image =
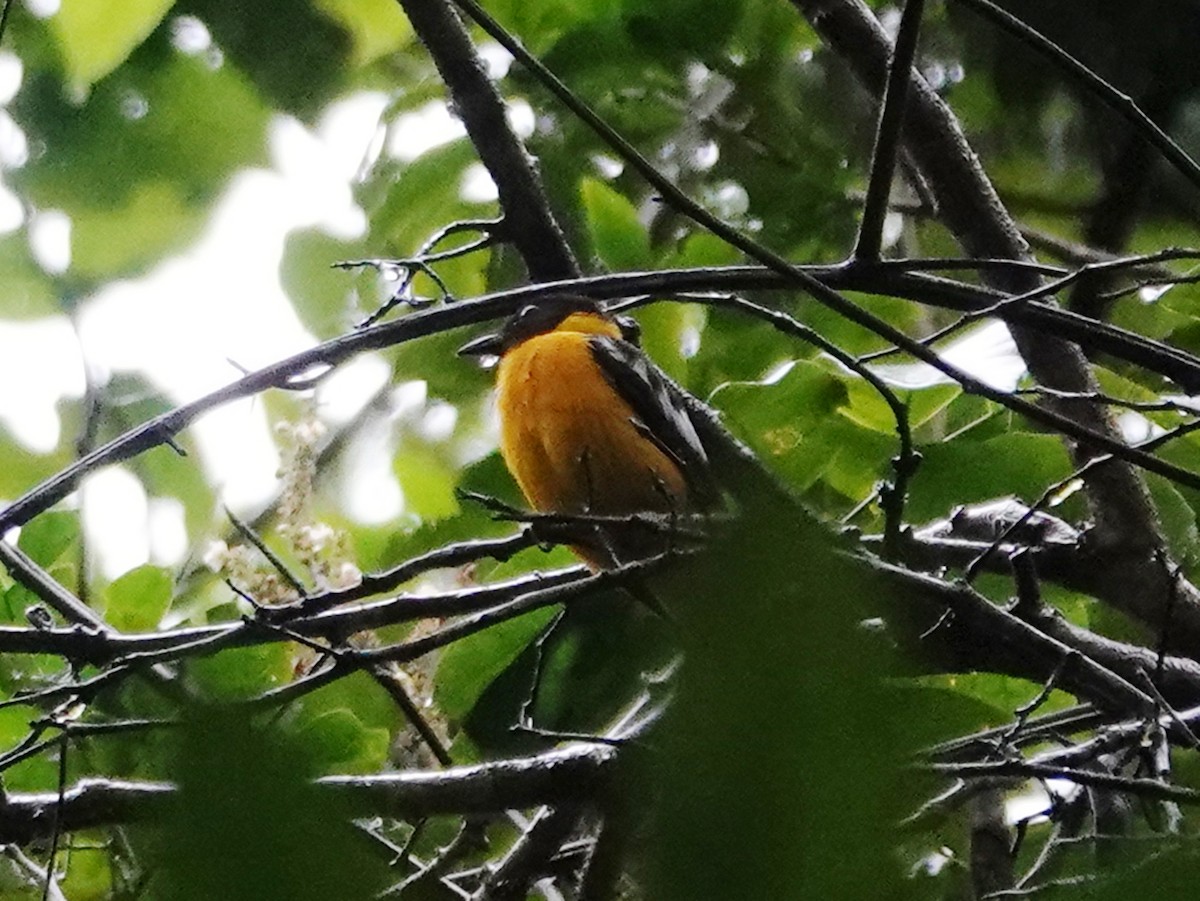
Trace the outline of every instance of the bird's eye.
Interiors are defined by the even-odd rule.
[[[619,315],[614,318],[623,339],[635,345],[639,345],[642,331],[640,324],[637,320],[632,317],[624,315]]]
[[[526,320],[536,313],[539,308],[534,305],[526,305],[519,310],[516,318],[519,320]]]

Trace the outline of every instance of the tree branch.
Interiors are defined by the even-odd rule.
[[[852,256],[861,260],[877,260],[880,254],[884,221],[887,214],[910,78],[918,40],[923,10],[923,0],[906,0],[895,46],[889,62],[886,90],[879,119],[868,185],[858,237]]]
[[[484,813],[585,800],[601,790],[616,758],[617,749],[605,743],[578,744],[532,756],[435,771],[396,773],[371,776],[329,776],[317,780],[317,784],[347,802],[354,816],[389,816],[414,819],[430,815]],[[165,814],[178,793],[170,783],[85,779],[65,789],[56,819],[63,832],[145,821]],[[0,809],[0,843],[24,844],[48,837],[53,831],[59,792],[28,793],[11,792]]]
[[[22,525],[75,490],[83,476],[101,467],[128,460],[152,448],[166,444],[201,415],[224,404],[274,388],[289,390],[314,370],[323,373],[363,352],[386,348],[451,329],[486,322],[511,314],[521,305],[565,290],[605,299],[651,293],[665,294],[701,290],[792,290],[795,286],[789,279],[762,266],[737,266],[609,275],[568,280],[508,290],[443,307],[416,312],[402,318],[345,334],[269,365],[207,395],[136,426],[35,486],[0,512],[0,532]],[[1171,378],[1190,391],[1200,391],[1200,359],[1164,344],[1045,304],[1030,303],[1004,313],[1006,321],[1032,324],[1058,336],[1127,360]],[[994,303],[1004,295],[953,281],[908,273],[905,265],[884,263],[867,267],[853,265],[796,267],[834,288],[900,296],[957,309],[974,309]]]
[[[503,100],[490,80],[462,22],[450,3],[439,0],[398,0],[422,42],[426,46],[450,94],[451,108],[457,113],[498,190],[503,217],[502,236],[516,246],[534,282],[576,277],[581,270],[552,214],[536,165],[508,123]]]

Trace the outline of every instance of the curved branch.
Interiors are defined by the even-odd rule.
[[[499,583],[433,595],[405,595],[300,617],[289,622],[286,630],[275,627],[271,620],[272,608],[266,608],[264,621],[249,619],[240,622],[181,628],[162,632],[130,634],[81,628],[42,629],[0,626],[0,652],[11,654],[53,654],[75,661],[101,665],[157,662],[210,654],[227,648],[321,636],[340,636],[426,618],[440,618],[493,610],[515,599],[566,586],[581,585],[576,591],[588,591],[590,583],[583,582],[589,571],[580,566],[545,574],[536,574]]]
[[[918,769],[937,774],[971,779],[1013,777],[1040,779],[1064,779],[1079,785],[1107,788],[1154,800],[1167,800],[1192,805],[1200,804],[1200,790],[1173,785],[1151,778],[1127,777],[1114,774],[1020,760],[989,763],[940,763],[919,765]]]
[[[932,659],[949,671],[988,670],[1044,683],[1060,666],[1059,687],[1116,715],[1156,716],[1156,700],[1117,674],[1060,641],[1049,636],[983,597],[965,584],[952,584],[877,560],[871,564],[886,586],[890,619],[901,629],[901,638],[926,659]],[[1067,657],[1074,661],[1068,667],[1062,664]]]
[[[313,370],[324,372],[363,352],[385,348],[451,329],[486,322],[511,314],[520,305],[564,290],[604,298],[703,290],[794,290],[794,284],[783,275],[761,266],[733,266],[627,273],[566,280],[497,292],[473,300],[421,311],[340,336],[250,373],[214,392],[136,426],[37,485],[0,512],[0,533],[24,524],[75,490],[83,476],[101,467],[128,460],[152,448],[165,444],[200,416],[227,403],[274,388],[287,390]],[[1029,303],[1002,312],[1006,321],[1030,325],[1098,351],[1108,353],[1172,378],[1188,391],[1200,391],[1200,359],[1168,345],[1046,304]],[[889,294],[958,310],[972,310],[995,303],[1004,295],[959,282],[912,273],[904,262],[866,265],[792,266],[833,288]]]

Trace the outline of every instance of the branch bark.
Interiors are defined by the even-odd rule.
[[[355,815],[413,818],[442,814],[494,813],[498,811],[577,802],[588,799],[601,790],[617,756],[617,748],[605,743],[581,743],[537,755],[430,772],[411,772],[369,776],[330,776],[317,780],[317,784],[345,800]],[[58,792],[9,793],[0,807],[0,843],[24,844],[49,837],[57,826],[62,832],[142,822],[164,815],[177,797],[177,788],[169,783],[94,779],[84,779],[64,790],[60,807]]]
[[[418,36],[429,52],[448,90],[452,109],[457,113],[498,190],[503,217],[502,237],[516,245],[533,281],[547,281],[580,275],[580,269],[555,219],[534,161],[510,126],[502,98],[489,78],[462,21],[451,4],[442,0],[398,0]]]

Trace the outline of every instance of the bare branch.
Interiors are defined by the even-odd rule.
[[[429,772],[412,772],[367,776],[328,776],[316,783],[345,800],[356,815],[414,818],[437,814],[479,813],[576,801],[588,798],[601,789],[616,758],[616,750],[610,744],[578,744],[532,756]],[[175,797],[177,789],[168,783],[84,779],[64,791],[57,817],[63,831],[70,832],[102,826],[142,822],[165,814]],[[51,836],[58,792],[31,793],[11,792],[0,810],[0,843],[26,843]]]
[[[924,0],[907,0],[889,66],[887,85],[879,120],[869,180],[859,232],[853,255],[855,259],[878,260],[882,243],[883,224],[887,213],[907,96],[920,28]]]
[[[1077,784],[1112,789],[1155,800],[1167,800],[1190,805],[1200,804],[1200,790],[1166,784],[1155,779],[1120,776],[1102,772],[1019,760],[986,763],[932,764],[923,765],[929,772],[962,778],[991,779],[1000,777],[1051,778],[1065,779]]]
[[[393,346],[421,337],[510,315],[522,303],[567,290],[601,298],[714,290],[783,290],[795,287],[791,280],[765,267],[740,266],[611,275],[575,279],[499,292],[472,301],[424,311],[343,335],[265,367],[203,397],[142,423],[37,485],[0,512],[0,533],[25,523],[72,492],[84,475],[104,466],[124,461],[169,441],[201,415],[224,404],[274,388],[289,389],[308,372],[328,370],[361,353]],[[1200,391],[1200,360],[1168,345],[1052,306],[1030,303],[1005,314],[1009,321],[1034,325],[1058,336],[1129,361],[1171,378],[1186,389]],[[973,309],[996,301],[1001,295],[977,287],[902,271],[906,268],[885,263],[870,267],[846,266],[793,267],[835,287],[901,296],[958,309]]]

